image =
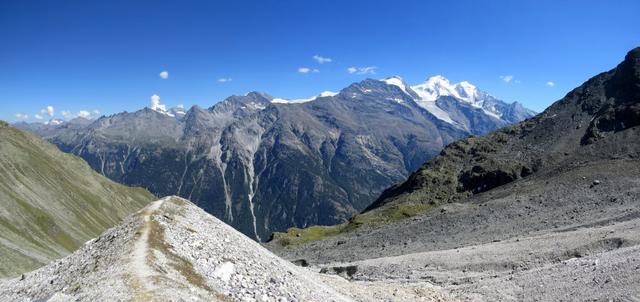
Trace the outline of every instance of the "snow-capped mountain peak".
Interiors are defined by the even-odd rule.
[[[446,78],[440,75],[429,78],[425,83],[416,85],[411,87],[421,98],[424,101],[434,101],[443,96],[450,96],[470,104],[475,107],[479,108],[483,108],[484,99],[491,96],[481,91],[474,85],[466,81],[453,84]]]
[[[454,84],[453,86],[448,79],[440,75],[435,76],[431,77],[425,82],[411,87],[420,97],[424,101],[433,101],[437,100],[440,96],[453,96],[458,97],[459,95]]]
[[[442,108],[443,105],[436,101],[443,97],[450,97],[461,103],[481,110],[487,115],[499,120],[503,120],[504,107],[509,105],[482,91],[468,81],[462,81],[458,83],[452,83],[445,77],[441,75],[436,75],[429,78],[424,82],[420,84],[412,86],[408,86],[400,77],[395,76],[381,80],[389,85],[393,85],[398,87],[408,95],[412,97],[417,104],[441,120],[454,125],[460,125],[459,121],[451,115],[450,109]]]
[[[406,83],[403,80],[400,76],[394,76],[381,80],[384,82],[390,85],[393,85],[398,87],[404,92],[408,94],[409,94]]]

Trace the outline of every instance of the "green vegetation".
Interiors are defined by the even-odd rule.
[[[276,232],[272,235],[274,240],[283,246],[292,245],[296,245],[338,235],[346,231],[348,223],[344,223],[339,225],[329,226],[313,226],[306,228],[289,228],[286,233],[280,232]]]
[[[348,232],[352,231],[363,226],[374,227],[385,224],[403,220],[425,212],[433,208],[432,204],[401,204],[388,207],[381,210],[368,212],[356,215],[349,222],[332,226],[313,226],[306,228],[289,228],[286,233],[279,232],[273,233],[273,240],[283,246],[293,245],[297,245],[339,235]]]
[[[80,158],[60,151],[54,146],[35,136],[14,128],[5,123],[0,123],[0,204],[0,243],[0,273],[0,277],[14,276],[34,269],[53,259],[61,257],[75,250],[88,240],[95,237],[108,228],[114,226],[126,216],[142,207],[155,198],[152,194],[141,188],[131,188],[113,182],[95,172]]]

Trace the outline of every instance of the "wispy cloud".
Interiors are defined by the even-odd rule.
[[[372,66],[368,66],[364,67],[351,67],[347,68],[348,73],[353,74],[358,74],[362,75],[367,74],[376,74],[377,68],[378,67]]]
[[[501,75],[500,77],[504,82],[508,83],[512,82],[512,81],[514,78],[514,76],[512,75]]]
[[[39,114],[35,114],[34,117],[39,120],[43,119],[43,116]]]
[[[332,59],[327,57],[323,57],[319,55],[314,55],[313,58],[316,61],[320,64],[328,63],[332,62]]]
[[[298,72],[301,73],[305,74],[310,73],[318,73],[319,71],[319,69],[313,69],[306,67],[300,67],[299,69],[298,67]]]
[[[84,118],[87,119],[91,118],[91,113],[85,110],[82,110],[78,112],[78,117]]]
[[[162,71],[159,73],[159,77],[162,79],[166,79],[165,80],[169,78],[169,72],[165,70],[166,71]]]
[[[64,110],[62,111],[61,112],[61,113],[63,117],[63,118],[68,119],[72,118],[73,116],[73,114],[69,111]]]
[[[231,82],[234,79],[230,78],[219,78],[217,81],[221,83]]]
[[[30,117],[26,114],[20,113],[16,113],[15,116],[17,120],[25,120],[29,118]]]
[[[40,111],[42,112],[40,113],[44,114],[46,114],[45,113],[51,117],[54,115],[55,111],[53,106],[50,105]]]
[[[552,81],[547,81],[545,85],[550,87],[554,87],[555,85],[556,84]]]

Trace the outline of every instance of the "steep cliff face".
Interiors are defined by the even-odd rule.
[[[401,81],[366,80],[351,85],[338,93],[326,93],[312,99],[302,101],[275,99],[265,94],[253,92],[243,96],[232,96],[208,109],[193,107],[179,118],[172,113],[148,108],[132,113],[123,113],[101,118],[83,128],[64,124],[51,129],[34,130],[67,151],[83,157],[94,169],[119,182],[145,187],[159,196],[178,195],[192,200],[201,207],[255,239],[264,240],[274,231],[296,226],[339,223],[368,206],[383,189],[401,180],[442,149],[446,144],[474,133],[483,133],[509,123],[475,105],[462,103],[452,122],[443,121],[419,104],[418,95]],[[449,102],[463,102],[452,98]]]

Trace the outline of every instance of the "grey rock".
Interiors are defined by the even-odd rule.
[[[477,107],[449,96],[437,101],[454,116],[455,124],[444,122],[416,103],[416,93],[409,88],[403,89],[382,81],[368,79],[349,86],[333,96],[319,97],[311,102],[296,104],[271,103],[272,97],[266,94],[253,92],[243,96],[232,96],[207,109],[194,106],[183,114],[146,109],[102,117],[90,123],[83,120],[48,126],[28,124],[18,125],[44,137],[66,151],[82,157],[97,171],[120,183],[145,187],[157,196],[178,195],[192,200],[199,206],[255,239],[267,240],[273,231],[281,231],[293,226],[326,225],[344,222],[354,214],[364,209],[387,187],[402,180],[449,143],[472,134],[482,134],[529,115],[520,111],[520,104],[509,105],[482,93],[482,107]],[[495,118],[495,114],[502,114],[505,119]]]

